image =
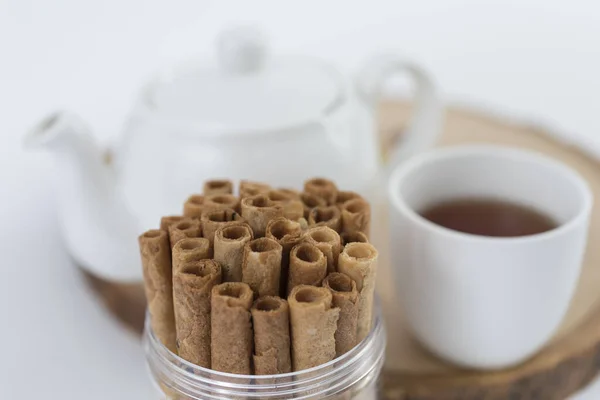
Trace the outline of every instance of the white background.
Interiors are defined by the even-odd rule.
[[[2,257],[0,287],[0,341],[4,346],[0,364],[0,399],[147,399],[152,398],[137,338],[121,330],[85,290],[59,239],[50,185],[54,172],[46,155],[24,153],[19,142],[24,131],[46,113],[57,108],[72,109],[86,118],[104,140],[117,135],[137,87],[152,71],[181,58],[200,53],[212,58],[212,43],[218,30],[229,23],[258,23],[271,37],[273,52],[314,54],[332,60],[344,71],[351,74],[370,53],[397,51],[425,64],[436,77],[448,100],[502,113],[526,117],[570,134],[584,135],[599,146],[600,118],[600,3],[593,1],[504,0],[322,1],[290,1],[108,0],[93,2],[69,0],[0,0],[0,213],[0,253]],[[600,398],[599,388],[577,399],[592,400]]]

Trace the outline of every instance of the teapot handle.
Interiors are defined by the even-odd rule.
[[[357,81],[357,91],[364,101],[371,106],[374,113],[381,97],[383,88],[392,76],[404,72],[408,73],[416,83],[415,106],[408,128],[404,134],[402,139],[395,142],[393,147],[390,151],[385,167],[388,172],[397,165],[413,155],[430,147],[434,144],[441,131],[441,125],[443,118],[443,106],[436,87],[430,75],[419,65],[395,56],[381,56],[371,59],[359,74]]]

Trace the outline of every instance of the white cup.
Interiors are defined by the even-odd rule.
[[[577,284],[584,252],[593,197],[583,178],[567,166],[539,154],[505,147],[487,146],[460,146],[432,150],[417,156],[393,170],[389,185],[391,224],[390,240],[392,267],[395,272],[396,286],[411,329],[417,338],[436,355],[460,365],[473,368],[492,369],[510,366],[529,358],[549,340],[563,319]],[[463,198],[490,198],[510,201],[529,206],[553,218],[559,227],[546,232],[522,237],[488,237],[462,233],[434,224],[419,215],[425,208],[450,200]]]

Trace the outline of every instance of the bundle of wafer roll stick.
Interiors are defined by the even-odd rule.
[[[229,180],[212,180],[204,184],[203,193],[190,196],[183,206],[182,215],[162,217],[159,229],[146,231],[139,238],[139,242],[151,327],[156,337],[170,350],[191,363],[218,371],[239,374],[271,375],[303,370],[323,364],[349,351],[368,335],[372,325],[374,288],[378,253],[368,240],[371,216],[370,204],[357,193],[338,190],[334,182],[320,177],[305,181],[303,192],[287,189],[276,189],[262,183],[243,181],[239,184],[238,196],[234,195],[234,185]]]

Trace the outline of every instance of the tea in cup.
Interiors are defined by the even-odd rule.
[[[547,343],[562,322],[577,284],[585,248],[593,199],[587,184],[579,174],[561,163],[540,154],[508,147],[472,145],[431,150],[415,157],[394,169],[389,182],[391,259],[398,292],[412,332],[430,351],[460,366],[488,369],[507,367],[527,359]]]

